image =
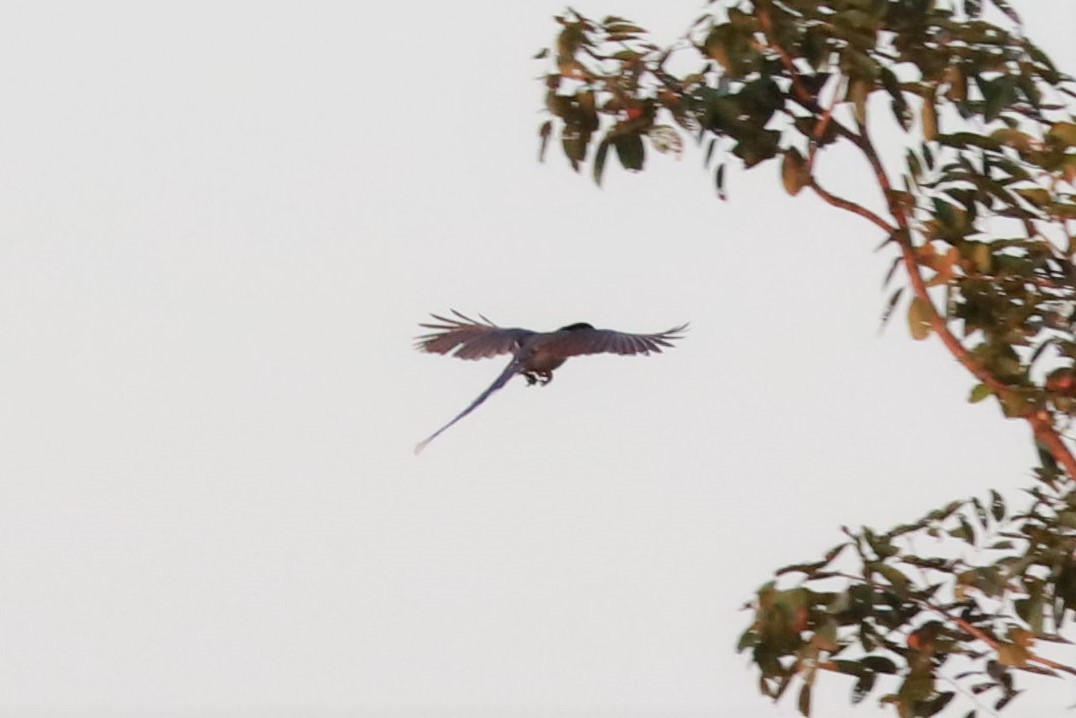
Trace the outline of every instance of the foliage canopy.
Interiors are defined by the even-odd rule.
[[[901,271],[905,281],[887,299],[884,320],[902,307],[914,339],[937,338],[974,378],[969,401],[997,400],[1005,417],[1028,422],[1041,461],[1019,509],[1010,509],[999,493],[950,504],[888,531],[844,529],[845,540],[819,559],[781,569],[758,592],[739,649],[750,653],[762,693],[777,700],[795,686],[801,713],[810,715],[812,688],[821,675],[834,672],[853,677],[852,704],[874,695],[903,718],[964,710],[968,716],[1002,710],[1018,693],[1016,674],[1076,675],[1076,669],[1047,657],[1051,643],[1063,645],[1076,603],[1076,464],[1068,431],[1076,411],[1076,115],[1076,83],[1024,34],[1019,15],[1007,0],[799,0],[715,0],[678,41],[664,48],[649,41],[643,28],[613,15],[598,22],[571,11],[557,18],[560,28],[545,79],[547,119],[539,130],[543,155],[554,136],[574,170],[588,165],[599,185],[611,150],[624,170],[643,170],[649,150],[681,153],[685,135],[701,145],[719,196],[726,199],[727,167],[753,168],[778,160],[783,188],[793,196],[807,189],[829,205],[867,220],[895,255],[887,284]],[[825,153],[839,147],[854,150],[877,195],[864,198],[839,197],[820,183],[816,167]]]

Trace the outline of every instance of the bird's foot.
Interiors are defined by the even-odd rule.
[[[552,381],[553,375],[551,371],[531,371],[527,372],[522,372],[522,376],[526,379],[528,386],[539,385],[544,386]]]

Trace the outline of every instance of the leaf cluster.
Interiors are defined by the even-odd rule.
[[[810,715],[812,690],[818,675],[827,671],[852,677],[850,701],[855,705],[873,693],[882,704],[892,704],[901,718],[936,715],[953,701],[971,708],[969,715],[1003,709],[1019,692],[1013,676],[1020,672],[1048,675],[1076,674],[1074,670],[1037,653],[1042,642],[1069,644],[1061,633],[1076,607],[1076,495],[1070,486],[1063,490],[1043,472],[1038,485],[1028,492],[1031,504],[1020,513],[1010,513],[999,493],[991,491],[988,503],[975,499],[955,502],[887,532],[845,529],[847,540],[830,549],[821,560],[784,567],[759,592],[750,605],[754,619],[739,641],[739,651],[749,651],[759,673],[760,691],[776,700],[798,683],[798,704],[803,715]]]

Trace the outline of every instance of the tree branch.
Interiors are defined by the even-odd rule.
[[[887,223],[879,216],[868,209],[856,203],[833,194],[823,188],[812,175],[809,185],[822,199],[833,206],[837,207],[861,216],[874,224],[890,235],[895,234],[896,228]]]
[[[996,652],[1002,645],[1000,641],[963,619],[949,614],[939,607],[928,602],[927,607],[940,614],[977,639],[987,644]],[[1039,656],[1029,651],[1026,661],[1030,663],[1035,663],[1076,676],[1076,668]]]
[[[929,294],[912,244],[910,223],[903,209],[892,197],[892,185],[875,149],[865,126],[861,126],[860,132],[853,140],[865,155],[873,170],[885,197],[890,211],[897,223],[899,230],[893,236],[901,250],[902,261],[909,276],[915,295],[931,308],[929,319],[931,327],[956,359],[981,382],[989,386],[996,392],[1004,393],[1009,391],[1010,387],[978,364],[968,350],[950,330],[946,321],[937,311]]]
[[[1040,409],[1028,417],[1036,438],[1065,469],[1070,479],[1076,477],[1076,459],[1062,440],[1060,435],[1054,427],[1053,419],[1050,413],[1044,409]]]
[[[894,235],[901,250],[903,263],[917,297],[928,303],[932,310],[929,318],[931,326],[955,358],[978,379],[1000,395],[1012,395],[1013,388],[996,377],[978,364],[967,349],[951,332],[945,319],[935,310],[926,287],[911,239],[910,224],[901,206],[893,198],[891,184],[871,140],[866,127],[861,127],[857,143],[869,161],[884,193],[890,210],[897,222],[900,231]],[[1052,417],[1049,412],[1039,409],[1024,415],[1031,425],[1036,437],[1065,468],[1070,480],[1076,478],[1076,458],[1063,442],[1053,425]]]
[[[885,231],[896,240],[901,252],[901,257],[916,296],[931,308],[928,319],[932,329],[950,352],[969,372],[999,395],[1011,395],[1013,389],[979,364],[959,339],[950,331],[947,321],[936,309],[930,296],[912,243],[910,222],[903,208],[894,198],[892,184],[871,139],[866,125],[860,125],[856,133],[838,122],[832,122],[838,134],[855,144],[867,158],[883,192],[890,212],[897,224],[896,230],[877,215],[862,206],[828,192],[811,177],[810,185],[822,199],[830,204],[863,217]],[[795,101],[819,120],[814,142],[819,140],[832,118],[832,107],[824,110],[804,85],[790,55],[776,40],[773,34],[773,24],[769,9],[760,5],[758,13],[763,33],[771,49],[777,53],[791,80]],[[1061,439],[1048,412],[1039,410],[1024,416],[1031,424],[1036,437],[1065,468],[1070,479],[1076,479],[1076,459]]]
[[[795,93],[800,101],[810,103],[817,108],[812,93],[803,85],[800,75],[787,51],[774,39],[772,31],[773,25],[769,10],[759,6],[758,13],[764,36],[772,49],[777,52],[791,79]]]

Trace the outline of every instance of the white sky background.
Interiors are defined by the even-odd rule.
[[[971,381],[936,342],[912,343],[900,316],[878,337],[887,255],[871,253],[881,238],[866,222],[780,190],[776,165],[727,176],[731,202],[719,203],[694,148],[679,162],[659,155],[645,174],[630,177],[610,159],[604,191],[569,171],[553,146],[546,166],[535,162],[541,91],[532,54],[552,39],[558,3],[453,3],[5,3],[0,10],[0,643],[0,715],[175,714],[266,715],[472,715],[794,715],[763,700],[734,642],[750,617],[737,609],[779,565],[812,558],[839,540],[841,523],[892,526],[954,498],[1025,485],[1033,458],[1024,425],[1003,421],[993,403],[964,404]],[[412,351],[418,320],[451,307],[538,330],[580,321],[631,331],[657,331],[690,319],[693,329],[677,349],[653,358],[596,357],[571,360],[545,389],[516,380],[415,459],[411,446],[457,413],[502,370],[503,361],[465,363]],[[1076,5],[1060,1],[1019,3],[1029,31],[1065,70],[1076,70]],[[628,16],[671,40],[702,11],[698,1],[587,0],[580,11]],[[826,675],[817,714],[846,716],[849,681]],[[1072,705],[1074,691],[1059,684],[1010,711]],[[824,167],[848,188],[867,181],[863,166]]]

